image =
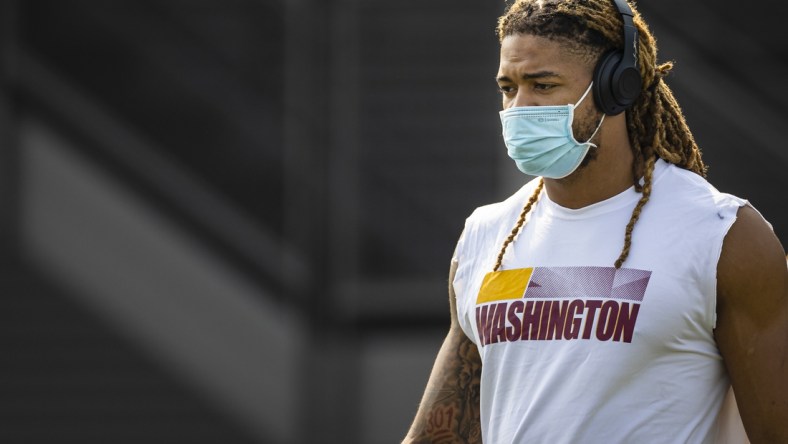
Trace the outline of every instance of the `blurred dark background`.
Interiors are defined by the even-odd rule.
[[[453,248],[466,216],[477,206],[505,198],[524,182],[501,146],[495,78],[498,56],[495,21],[505,7],[503,1],[203,0],[0,0],[0,139],[0,265],[0,295],[0,441],[7,443],[395,443],[404,436],[416,409],[433,360],[448,325],[446,277]],[[768,13],[775,1],[752,6],[736,1],[641,1],[639,7],[659,41],[660,59],[678,62],[668,82],[677,95],[718,188],[748,198],[772,224],[784,244],[788,234],[785,120],[788,110],[788,40],[779,35],[781,16]]]

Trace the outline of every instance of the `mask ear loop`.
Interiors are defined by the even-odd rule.
[[[602,117],[598,125],[595,130],[589,138],[582,144],[588,144],[596,148],[597,145],[590,142],[595,136],[601,127],[605,117],[605,113],[602,113]],[[593,80],[583,95],[578,102],[574,105],[572,105],[573,109],[572,108],[572,113],[574,116],[574,111],[583,101],[589,93],[593,84]],[[573,138],[574,140],[574,135]]]
[[[588,87],[581,98],[572,106],[575,107],[575,108],[580,105],[589,93],[590,92],[593,85],[593,80],[589,85]]]
[[[585,143],[586,143],[596,148],[598,146],[595,144],[590,142],[595,136],[599,130],[600,129],[605,117],[605,115],[603,112],[602,117],[598,125],[593,133]]]

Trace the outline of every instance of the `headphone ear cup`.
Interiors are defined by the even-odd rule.
[[[592,88],[595,102],[600,110],[608,115],[616,115],[625,110],[625,107],[617,102],[614,92],[614,75],[622,57],[620,52],[616,50],[611,50],[601,56],[599,61],[596,66],[593,76],[593,86]]]
[[[613,95],[617,103],[625,109],[633,105],[639,96],[641,91],[641,78],[639,70],[633,66],[619,66],[613,75],[613,79],[611,84],[613,88]]]

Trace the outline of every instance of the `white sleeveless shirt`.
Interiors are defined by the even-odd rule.
[[[720,192],[696,174],[659,160],[655,167],[651,196],[634,228],[629,256],[620,270],[613,268],[623,246],[625,228],[641,195],[632,188],[604,201],[574,211],[551,202],[544,189],[519,235],[507,249],[500,272],[484,278],[492,270],[501,247],[537,184],[531,181],[506,201],[478,208],[468,219],[454,256],[459,263],[453,283],[461,328],[477,345],[482,360],[481,419],[483,439],[486,444],[523,443],[713,443],[717,438],[717,422],[723,400],[730,384],[713,335],[716,318],[716,269],[724,237],[745,200]]]

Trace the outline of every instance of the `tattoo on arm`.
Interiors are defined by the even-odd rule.
[[[476,346],[460,331],[453,330],[447,337],[440,352],[407,441],[411,443],[426,444],[453,444],[459,442],[473,444],[482,442],[479,415],[481,362]]]

